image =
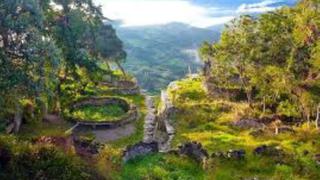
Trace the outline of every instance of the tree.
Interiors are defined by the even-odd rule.
[[[59,63],[59,53],[51,38],[44,33],[44,19],[43,8],[47,6],[48,0],[39,4],[37,0],[19,1],[10,1],[0,1],[0,7],[5,7],[0,10],[0,65],[1,63],[0,72],[0,93],[2,98],[1,105],[5,109],[4,114],[10,114],[14,111],[15,130],[18,131],[21,123],[22,115],[22,105],[21,100],[28,98],[40,98],[41,94],[46,91],[50,91],[49,83],[47,78],[54,75],[56,71],[47,69],[51,67],[56,67]]]

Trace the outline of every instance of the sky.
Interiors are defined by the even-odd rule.
[[[104,15],[110,19],[115,20],[119,20],[122,22],[122,26],[130,27],[135,26],[145,26],[166,24],[175,22],[184,23],[196,27],[205,28],[226,23],[241,14],[256,13],[261,13],[274,10],[293,1],[294,0],[215,0],[94,0],[97,5],[102,5]]]

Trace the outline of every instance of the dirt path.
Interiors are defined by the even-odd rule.
[[[135,132],[136,128],[134,123],[132,123],[125,125],[125,126],[112,129],[104,129],[98,130],[100,129],[94,130],[92,132],[96,138],[95,140],[100,143],[107,143],[113,141],[118,140],[125,137],[129,136]]]

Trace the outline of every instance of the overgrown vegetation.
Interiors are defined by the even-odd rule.
[[[116,87],[117,82],[132,81],[134,87],[134,78],[124,72],[122,64],[126,56],[121,43],[112,27],[106,24],[99,7],[95,6],[91,0],[51,0],[39,1],[35,0],[15,1],[4,0],[0,2],[0,113],[0,179],[176,179],[215,179],[219,180],[240,179],[320,179],[319,165],[320,161],[320,71],[320,0],[301,0],[294,8],[287,7],[258,16],[242,16],[229,23],[222,34],[220,41],[213,44],[203,43],[200,53],[205,65],[203,75],[190,75],[184,79],[171,83],[167,90],[176,112],[168,113],[168,123],[173,123],[175,130],[172,148],[176,148],[182,143],[193,141],[199,142],[209,152],[209,157],[200,163],[178,152],[149,154],[123,163],[122,158],[123,148],[143,140],[144,118],[147,112],[144,95],[125,95],[109,90]],[[119,97],[137,106],[139,113],[139,119],[128,126],[133,133],[116,140],[112,139],[106,144],[95,143],[97,127],[84,127],[84,131],[70,135],[76,124],[63,120],[75,101],[91,97]],[[72,116],[79,119],[97,121],[113,120],[125,114],[125,110],[117,105],[94,106],[87,105],[74,109]],[[238,150],[245,154],[233,156],[227,153]],[[152,83],[146,86],[153,92],[157,86]],[[161,80],[160,87],[168,80],[166,74]],[[162,102],[156,97],[156,105],[160,106]],[[4,131],[17,134],[11,135],[3,135]],[[112,64],[118,66],[118,71],[111,68]],[[170,52],[177,50],[168,48]]]
[[[262,112],[259,114],[274,114],[283,115],[300,118],[305,121],[315,121],[319,112],[320,93],[319,88],[320,81],[319,64],[319,34],[320,24],[319,1],[313,0],[302,0],[295,7],[291,8],[286,7],[274,12],[263,14],[258,17],[247,16],[243,16],[235,20],[227,26],[222,34],[220,41],[214,44],[204,43],[200,51],[202,58],[206,64],[206,76],[207,82],[211,87],[212,94],[223,91],[228,94],[232,98],[242,95],[252,107]],[[318,127],[318,120],[316,124]]]
[[[120,117],[126,113],[124,109],[121,106],[117,105],[94,106],[87,105],[88,106],[83,106],[79,108],[74,110],[72,113],[73,118],[81,120],[90,121],[97,121],[95,122],[104,121],[112,121],[116,120]]]

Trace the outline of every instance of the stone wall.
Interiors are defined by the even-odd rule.
[[[140,142],[132,146],[129,146],[124,150],[123,155],[123,161],[126,162],[139,156],[148,155],[146,154],[156,153],[159,151],[158,144],[157,142],[152,142],[148,143],[142,142]]]
[[[176,111],[176,109],[173,105],[173,104],[166,91],[162,91],[161,94],[161,102],[162,106],[160,107],[158,112],[156,125],[155,136],[155,140],[159,143],[159,147],[161,152],[166,152],[170,151],[171,142],[173,139],[175,132],[172,121],[172,117]]]
[[[130,104],[124,99],[119,98],[115,97],[106,97],[102,98],[94,97],[90,97],[92,98],[87,98],[73,104],[71,110],[81,107],[81,106],[90,105],[100,106],[112,104],[117,104],[121,106],[126,112],[126,114],[122,116],[117,120],[109,121],[108,120],[104,121],[94,122],[87,120],[81,120],[70,117],[70,119],[78,123],[79,126],[91,126],[94,128],[97,126],[107,126],[111,128],[118,127],[125,125],[134,121],[138,119],[139,115],[138,110],[136,106],[132,104]]]
[[[141,93],[140,90],[140,88],[135,81],[119,80],[121,81],[107,82],[102,82],[101,85],[111,87],[108,91],[107,89],[106,92],[110,93],[126,95],[136,95]]]

